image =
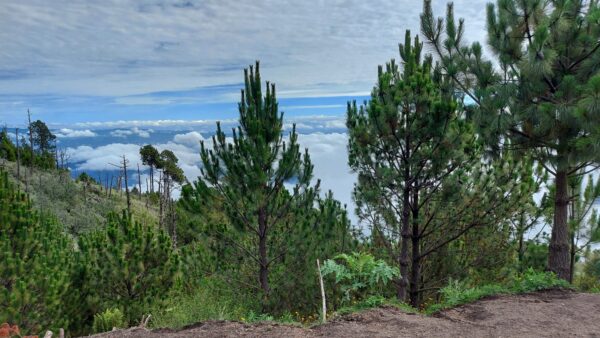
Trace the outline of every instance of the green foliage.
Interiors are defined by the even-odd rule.
[[[570,284],[562,279],[558,279],[555,274],[548,272],[537,272],[532,269],[528,269],[525,273],[515,276],[514,279],[505,284],[492,284],[470,287],[466,283],[455,280],[451,280],[448,285],[440,290],[442,301],[427,308],[426,313],[433,313],[441,310],[476,301],[482,298],[495,295],[504,294],[524,293],[556,288],[571,288]]]
[[[37,334],[46,329],[56,329],[60,327],[66,327],[69,322],[67,296],[71,289],[70,275],[73,262],[73,244],[70,238],[63,233],[62,227],[51,218],[42,216],[33,209],[29,198],[15,188],[8,180],[7,173],[3,171],[0,174],[0,263],[0,322],[18,323],[25,333]]]
[[[600,250],[596,250],[592,252],[588,252],[585,256],[585,261],[582,270],[580,274],[575,277],[574,284],[581,290],[587,292],[600,292]]]
[[[487,6],[487,22],[488,44],[492,49],[493,62],[483,56],[481,44],[477,42],[467,45],[464,40],[464,20],[460,19],[457,26],[452,3],[448,4],[446,20],[436,18],[432,10],[431,0],[425,0],[420,29],[438,56],[440,68],[452,81],[456,90],[469,100],[468,111],[475,121],[479,135],[485,142],[490,153],[497,155],[508,148],[516,154],[531,156],[554,177],[557,189],[554,198],[554,223],[549,247],[548,268],[564,279],[569,279],[571,275],[568,228],[568,178],[580,175],[579,170],[600,162],[599,152],[600,134],[597,127],[600,123],[600,81],[598,73],[600,60],[598,12],[600,8],[598,1],[575,1],[501,0]]]
[[[13,143],[11,139],[8,135],[8,131],[5,127],[0,134],[0,157],[9,161],[16,161],[17,156],[16,153],[16,147]]]
[[[33,142],[34,147],[37,147],[38,153],[41,155],[50,152],[54,149],[54,143],[56,136],[49,130],[47,126],[44,122],[40,120],[36,120],[29,125],[29,128],[32,134]]]
[[[98,184],[98,183],[95,179],[90,176],[85,172],[83,172],[77,177],[76,182],[79,182],[93,184]]]
[[[117,308],[112,309],[108,309],[101,313],[95,314],[92,327],[94,333],[100,333],[110,331],[114,328],[126,328],[127,323],[122,312]]]
[[[125,317],[128,323],[139,320],[151,305],[165,299],[176,278],[179,271],[179,256],[174,252],[170,238],[163,232],[133,220],[131,215],[124,211],[121,217],[115,214],[110,215],[105,229],[95,231],[84,235],[80,238],[79,243],[83,276],[80,287],[90,292],[88,299],[90,309],[120,308],[124,310]]]
[[[323,276],[333,275],[335,278],[335,284],[341,288],[345,302],[349,302],[353,299],[363,300],[372,295],[380,294],[384,286],[400,274],[398,269],[394,267],[390,267],[385,261],[375,259],[371,254],[359,253],[355,252],[351,254],[341,254],[336,256],[332,259],[325,261],[321,270]],[[337,259],[340,263],[336,262]]]
[[[355,302],[351,305],[342,307],[334,312],[337,315],[344,315],[378,307],[391,306],[399,309],[407,313],[418,313],[418,310],[409,305],[405,303],[400,302],[396,299],[387,299],[380,295],[373,295],[375,296],[370,296],[363,300]]]
[[[274,84],[267,83],[266,91],[263,95],[258,61],[255,66],[245,70],[245,85],[239,105],[239,126],[233,130],[232,140],[228,139],[218,122],[216,135],[212,137],[212,150],[201,143],[202,174],[198,181],[184,190],[183,198],[187,200],[186,204],[196,210],[205,208],[208,200],[221,206],[227,218],[227,230],[218,234],[234,247],[241,261],[253,261],[252,266],[248,263],[240,264],[240,274],[247,278],[254,274],[253,282],[260,290],[264,310],[280,303],[280,299],[269,300],[273,292],[273,271],[279,269],[290,252],[290,241],[302,226],[308,227],[316,200],[318,188],[311,185],[313,167],[307,150],[301,151],[294,126],[285,140],[283,133],[283,114],[279,112]],[[287,190],[284,184],[295,180],[294,189]]]
[[[179,328],[202,321],[211,320],[239,320],[244,317],[250,309],[256,309],[256,305],[246,296],[242,295],[217,276],[211,277],[204,277],[195,282],[193,290],[179,289],[173,290],[169,295],[168,300],[163,304],[158,304],[154,306],[151,312],[152,316],[151,325],[156,328],[166,327],[175,328]]]

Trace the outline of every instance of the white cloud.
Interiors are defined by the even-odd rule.
[[[59,130],[59,132],[55,135],[59,138],[66,138],[87,137],[94,137],[98,135],[94,132],[88,129],[82,130],[76,130],[67,128],[63,128]]]
[[[178,134],[174,136],[173,141],[176,143],[178,143],[186,145],[193,147],[199,147],[199,145],[200,141],[204,140],[203,136],[199,133],[195,131],[194,131],[184,134]]]
[[[76,168],[78,170],[115,170],[113,164],[117,165],[122,161],[122,157],[125,156],[130,162],[131,167],[137,167],[138,164],[142,165],[139,156],[139,152],[140,146],[134,144],[112,143],[114,144],[105,145],[94,148],[89,146],[80,146],[73,148],[67,148],[67,152],[69,153],[71,163],[77,163]]]
[[[137,128],[139,127],[134,127],[134,128],[127,130],[118,129],[111,132],[110,135],[114,137],[124,137],[134,135],[136,135],[143,138],[149,138],[151,130],[144,130]]]
[[[146,127],[154,127],[158,128],[162,127],[191,126],[202,126],[209,125],[214,126],[217,120],[119,120],[117,121],[93,122],[82,122],[73,124],[77,127],[84,128],[113,128]],[[225,123],[235,123],[237,119],[226,119],[221,121]]]

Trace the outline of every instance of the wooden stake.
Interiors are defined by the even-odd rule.
[[[319,276],[320,288],[322,300],[322,322],[325,323],[326,321],[326,313],[327,309],[326,308],[326,298],[324,289],[324,285],[322,276],[321,271],[319,259],[317,259],[318,274]]]

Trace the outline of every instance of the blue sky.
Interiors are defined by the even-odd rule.
[[[200,172],[199,141],[210,137],[214,132],[216,120],[222,120],[229,128],[235,126],[244,68],[260,59],[262,79],[276,83],[281,111],[285,112],[287,129],[293,121],[298,125],[300,145],[308,148],[323,191],[331,190],[342,203],[347,204],[354,222],[351,192],[356,178],[347,165],[347,138],[344,118],[347,101],[354,100],[361,102],[367,98],[376,81],[377,67],[398,56],[398,42],[403,41],[406,28],[418,34],[422,2],[418,0],[331,0],[323,1],[241,0],[237,1],[209,0],[0,0],[0,125],[25,126],[27,109],[31,110],[33,119],[44,120],[58,136],[59,148],[69,153],[69,165],[74,174],[85,171],[102,176],[108,175],[122,156],[126,156],[134,167],[139,163],[139,146],[149,143],[175,152],[188,179],[194,181]],[[466,18],[466,41],[484,41],[485,1],[455,0],[456,16]],[[436,15],[445,15],[446,0],[432,0]]]
[[[213,1],[108,0],[98,1],[44,0],[2,0],[0,7],[0,122],[11,125],[24,123],[25,111],[30,108],[35,117],[53,124],[66,125],[91,121],[178,119],[221,119],[235,116],[243,68],[260,59],[263,79],[277,83],[282,109],[292,115],[319,115],[344,114],[347,99],[361,99],[369,93],[375,81],[377,65],[397,57],[397,43],[403,39],[405,29],[419,32],[418,16],[422,7],[421,1],[405,0],[345,1],[277,1],[273,0]],[[456,15],[467,18],[467,35],[472,40],[483,40],[484,1],[456,0]],[[444,15],[446,1],[434,1],[434,8],[439,15]]]

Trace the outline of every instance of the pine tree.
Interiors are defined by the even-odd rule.
[[[8,135],[8,131],[5,126],[0,133],[0,157],[9,161],[16,161],[16,148],[14,144]]]
[[[281,260],[287,249],[274,235],[284,236],[293,225],[288,215],[312,208],[317,189],[309,187],[313,169],[307,150],[302,155],[298,142],[298,137],[294,125],[286,141],[283,136],[283,113],[279,112],[275,89],[275,85],[267,82],[265,95],[263,96],[258,61],[255,66],[245,70],[245,88],[241,92],[241,100],[239,104],[239,127],[233,130],[232,138],[228,138],[217,122],[217,131],[212,140],[212,150],[201,142],[202,175],[197,185],[198,190],[215,192],[222,201],[230,223],[243,233],[251,234],[253,246],[248,246],[248,241],[234,244],[257,264],[257,281],[263,296],[263,309],[267,303],[271,290],[269,275],[270,268]],[[284,185],[288,183],[295,183],[291,194]]]
[[[30,124],[30,129],[32,133],[33,145],[37,147],[39,155],[43,155],[53,150],[54,148],[54,141],[57,137],[52,133],[44,122],[40,120],[36,120]]]
[[[67,315],[69,304],[65,301],[70,288],[70,277],[73,260],[73,244],[54,220],[48,217],[44,217],[33,210],[30,199],[8,182],[7,172],[0,172],[0,316],[0,322],[16,323],[27,333],[38,334],[45,330],[66,327],[70,319]]]
[[[401,275],[397,285],[397,298],[404,301],[407,293],[410,264],[409,252],[411,237],[411,204],[420,204],[418,185],[437,185],[437,181],[453,172],[461,160],[463,144],[455,101],[450,97],[442,98],[442,89],[432,81],[431,58],[421,59],[422,44],[416,36],[413,44],[408,30],[404,45],[400,45],[403,70],[399,70],[394,60],[387,64],[385,71],[379,66],[378,85],[374,89],[369,103],[358,110],[355,103],[348,106],[349,152],[349,165],[358,172],[359,178],[355,191],[355,199],[364,201],[375,206],[388,224],[395,224],[400,237],[398,260]]]
[[[150,167],[150,186],[149,188],[151,192],[154,192],[154,169],[159,166],[160,160],[160,154],[156,148],[149,144],[140,148],[140,153],[143,164]]]
[[[174,282],[179,270],[179,257],[173,250],[171,242],[167,234],[133,220],[131,215],[124,211],[122,215],[111,214],[106,228],[82,236],[79,241],[80,255],[79,288],[91,292],[87,297],[87,305],[93,312],[97,313],[110,308],[122,308],[130,324],[139,320],[150,305],[164,299]]]
[[[517,1],[513,0],[499,0],[496,6],[489,4],[487,8],[487,26],[489,46],[494,54],[494,62],[485,59],[478,41],[467,46],[464,42],[464,20],[455,21],[452,4],[448,5],[446,20],[434,18],[430,0],[425,0],[421,22],[422,32],[436,52],[441,66],[459,91],[472,103],[470,110],[477,120],[480,134],[487,140],[491,150],[495,152],[502,147],[520,152],[530,152],[555,180],[554,216],[548,261],[548,267],[561,278],[568,279],[570,275],[568,212],[568,178],[582,174],[581,169],[597,168],[600,158],[598,149],[600,134],[597,127],[600,123],[600,8],[597,1],[567,0],[542,1],[536,0]]]
[[[423,262],[428,256],[461,237],[474,227],[495,226],[511,215],[519,203],[522,193],[511,181],[516,175],[508,169],[519,169],[507,159],[496,162],[483,161],[471,125],[448,87],[447,78],[441,75],[439,69],[432,69],[432,57],[421,58],[422,44],[417,37],[411,42],[410,32],[406,31],[405,44],[400,44],[402,72],[393,60],[387,64],[385,71],[379,67],[378,84],[372,91],[371,100],[359,109],[355,103],[348,105],[349,153],[349,164],[358,174],[358,182],[353,193],[362,219],[371,217],[376,220],[378,241],[389,241],[385,245],[397,261],[401,275],[397,285],[398,300],[405,300],[410,286],[410,302],[418,307]],[[497,208],[496,203],[500,198],[505,205]]]

